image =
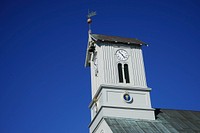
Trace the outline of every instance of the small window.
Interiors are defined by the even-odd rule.
[[[123,77],[122,64],[120,62],[118,65],[118,69],[119,81],[121,83],[123,83]]]
[[[126,83],[130,83],[129,75],[128,66],[127,64],[124,64],[124,72]]]

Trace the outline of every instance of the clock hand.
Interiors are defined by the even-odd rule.
[[[123,57],[124,58],[126,57],[122,54],[124,53],[121,53],[119,50],[119,52]]]

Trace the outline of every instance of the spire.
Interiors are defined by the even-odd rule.
[[[91,25],[92,21],[91,17],[95,16],[96,14],[96,12],[92,11],[90,12],[88,8],[88,12],[87,19],[88,17],[87,21],[89,28],[88,33],[91,34]]]

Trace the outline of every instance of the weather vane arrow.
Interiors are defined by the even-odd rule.
[[[87,17],[90,18],[91,18],[91,17],[96,15],[96,11],[91,11],[91,13],[88,9],[88,13]]]

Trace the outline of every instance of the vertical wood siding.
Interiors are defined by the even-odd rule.
[[[115,57],[115,52],[119,49],[126,49],[128,52],[130,56],[128,60],[125,62],[123,63],[127,63],[129,67],[130,85],[134,86],[143,87],[147,87],[146,82],[145,72],[143,58],[142,52],[141,48],[137,47],[133,47],[130,49],[119,47],[113,47],[113,44],[102,44],[98,50],[99,51],[98,56],[98,61],[99,73],[97,86],[98,86],[101,84],[117,84],[119,83],[118,78],[117,64],[118,62]]]
[[[116,66],[115,60],[114,53],[115,55],[113,46],[107,45],[106,46],[104,45],[102,46],[103,56],[104,69],[103,67],[105,82],[106,83],[117,83],[116,69],[115,64]]]
[[[136,86],[142,86],[146,87],[146,82],[145,73],[143,60],[142,51],[140,48],[134,47],[131,52],[131,60],[133,76],[133,81],[132,81],[135,87]]]

